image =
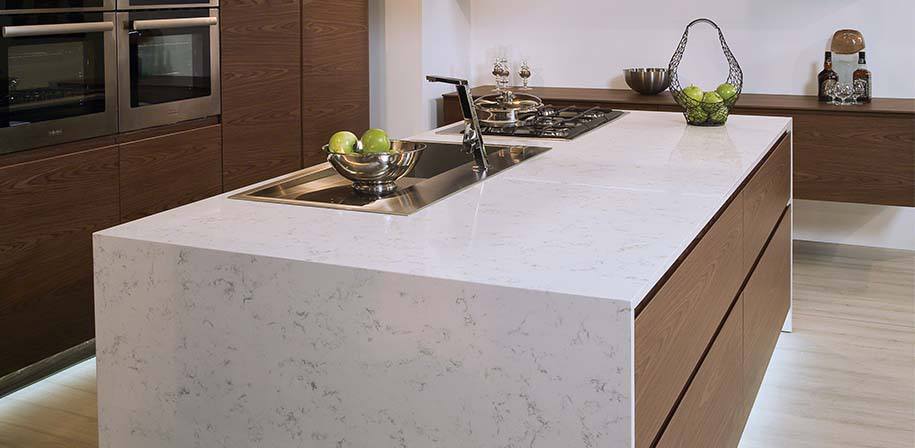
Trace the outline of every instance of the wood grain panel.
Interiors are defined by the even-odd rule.
[[[808,114],[796,114],[794,132],[795,149],[794,155],[795,198],[901,206],[915,206],[915,117],[890,117],[820,116]]]
[[[721,448],[736,448],[739,442],[743,423],[740,419],[741,408],[738,402],[743,393],[743,377],[741,356],[743,316],[742,309],[743,305],[742,300],[738,300],[722,327],[713,344],[656,447],[661,448],[710,447]]]
[[[744,205],[744,267],[748,270],[757,259],[772,231],[776,226],[789,200],[791,175],[790,170],[790,148],[791,142],[790,135],[785,135],[743,189]]]
[[[0,267],[0,324],[4,337],[0,338],[0,376],[28,365],[93,338],[93,316],[91,233],[118,223],[118,155],[116,145],[0,168]]]
[[[222,0],[221,7],[223,162],[224,187],[228,191],[301,168],[301,36],[300,5],[298,0]]]
[[[743,358],[745,391],[740,423],[742,425],[747,419],[766,371],[787,314],[790,303],[791,280],[790,275],[791,239],[791,210],[787,209],[743,291],[744,311],[744,345]]]
[[[220,124],[206,127],[142,140],[120,145],[120,207],[122,220],[127,221],[136,219],[218,194],[222,191],[220,136]]]
[[[302,0],[302,107],[303,111],[302,150],[303,165],[308,166],[325,160],[321,148],[333,133],[339,130],[349,130],[360,136],[369,126],[368,16],[368,0],[346,0],[338,1],[316,0]]]
[[[635,325],[636,447],[649,447],[693,372],[732,303],[745,276],[742,260],[743,254],[743,198],[739,194],[721,214],[708,231],[637,316]]]

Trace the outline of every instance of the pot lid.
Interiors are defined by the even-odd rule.
[[[480,110],[488,112],[518,112],[522,113],[535,111],[544,105],[540,97],[523,93],[517,93],[507,90],[498,93],[487,95],[477,98],[474,102],[475,107]]]

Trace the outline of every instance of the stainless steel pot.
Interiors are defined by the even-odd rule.
[[[500,127],[514,127],[538,112],[543,106],[543,102],[538,96],[522,93],[517,93],[506,90],[495,94],[487,95],[477,98],[474,103],[480,123],[487,126]]]

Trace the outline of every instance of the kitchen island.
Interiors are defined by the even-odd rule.
[[[221,195],[94,234],[100,445],[104,447],[224,446],[387,447],[508,447],[735,446],[790,303],[790,118],[732,116],[726,128],[687,128],[680,113],[634,112],[569,142],[491,138],[486,141],[549,146],[553,149],[406,217],[236,200]],[[459,135],[431,131],[414,137],[416,141],[460,141]]]

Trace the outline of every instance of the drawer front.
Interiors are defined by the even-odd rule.
[[[790,300],[791,212],[790,208],[785,214],[748,282],[744,290],[744,366],[746,390],[743,418],[747,418],[767,368],[789,308]]]
[[[804,199],[915,207],[915,127],[911,116],[901,116],[868,117],[795,114],[795,198]]]
[[[0,168],[0,257],[0,377],[91,339],[93,335],[93,314],[91,233],[118,224],[118,161],[117,146],[104,147]]]
[[[124,221],[136,219],[214,195],[222,192],[222,169],[220,143],[220,125],[201,128],[137,141],[120,145],[120,192],[121,216]]]
[[[737,294],[745,275],[742,263],[743,251],[742,242],[743,210],[742,195],[738,195],[635,319],[636,447],[649,447],[710,342]]]
[[[748,270],[757,258],[770,234],[775,227],[788,202],[790,189],[790,150],[791,140],[790,135],[785,135],[774,151],[769,156],[760,168],[745,186],[743,191],[744,201],[744,229],[745,233],[744,266]]]
[[[711,447],[720,448],[737,447],[741,436],[742,428],[740,399],[743,387],[743,376],[741,368],[742,327],[744,323],[742,317],[743,299],[735,304],[695,377],[658,443],[657,447],[683,448],[688,447]]]

